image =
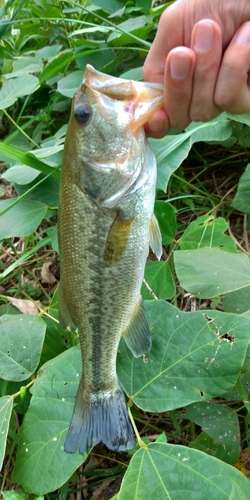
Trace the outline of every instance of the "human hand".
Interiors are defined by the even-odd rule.
[[[161,17],[156,37],[144,65],[144,77],[145,81],[164,82],[164,108],[153,114],[145,128],[148,134],[158,138],[163,136],[172,128],[183,130],[192,121],[207,121],[215,117],[224,110],[234,113],[250,112],[250,80],[249,76],[250,62],[250,4],[249,0],[229,0],[177,0],[171,7],[167,8]]]

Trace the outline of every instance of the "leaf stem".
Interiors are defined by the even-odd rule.
[[[138,440],[138,445],[142,448],[147,449],[147,444],[144,443],[140,436],[138,431],[132,414],[130,409],[130,405],[128,405],[128,411],[129,415],[132,425],[133,428],[136,436],[137,442]]]
[[[40,148],[40,147],[33,139],[29,137],[19,125],[12,118],[4,108],[3,111],[3,112],[5,115],[9,120],[18,130],[28,141],[32,143],[35,147]]]
[[[23,388],[21,386],[21,389],[16,393],[11,395],[12,398],[14,399],[18,397],[23,392]],[[24,385],[25,389],[27,389],[32,386],[36,379],[35,377],[34,379],[25,386]]]

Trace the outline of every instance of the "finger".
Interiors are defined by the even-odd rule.
[[[222,109],[234,113],[245,113],[250,111],[250,26],[250,22],[245,22],[239,29],[233,38],[224,55],[215,91],[215,103]]]
[[[196,63],[193,78],[193,93],[189,113],[190,119],[194,121],[208,121],[218,115],[221,111],[218,106],[214,103],[214,94],[222,56],[222,36],[221,29],[218,23],[209,19],[205,19],[196,23],[193,29],[191,41],[191,45],[196,57]]]
[[[161,138],[165,136],[168,132],[170,130],[170,126],[168,117],[164,109],[161,109],[157,111],[152,115],[151,115],[148,121],[145,125],[144,128],[146,133],[150,136],[154,138]]]
[[[171,49],[178,46],[184,45],[183,39],[184,31],[182,27],[183,23],[182,15],[182,11],[176,8],[176,4],[175,3],[164,11],[160,19],[155,39],[145,61],[143,71],[143,77],[145,81],[156,82],[163,82],[166,58]],[[177,29],[173,28],[173,24],[179,28]]]
[[[178,47],[169,52],[167,59],[164,80],[164,108],[169,118],[171,128],[182,130],[190,123],[189,113],[189,109],[192,96],[192,83],[195,64],[195,55],[191,49],[184,47]]]

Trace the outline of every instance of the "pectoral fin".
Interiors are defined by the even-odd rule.
[[[124,339],[127,345],[130,349],[135,357],[138,357],[146,353],[150,350],[151,346],[151,339],[150,330],[144,309],[142,299],[140,298],[134,309],[132,317],[129,325],[123,333]]]
[[[149,235],[150,242],[150,246],[152,250],[155,254],[158,260],[160,260],[162,253],[162,239],[160,230],[158,222],[154,214],[153,214],[150,222]]]
[[[133,218],[128,220],[123,219],[122,215],[118,213],[118,214],[111,227],[107,238],[106,245],[104,252],[104,259],[106,266],[110,267],[118,263],[123,256],[126,249],[130,233],[131,228],[133,223]]]

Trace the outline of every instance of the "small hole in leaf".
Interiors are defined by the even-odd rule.
[[[204,395],[203,391],[201,389],[200,392],[201,397],[205,396]]]
[[[227,332],[226,333],[220,336],[220,338],[225,340],[231,343],[235,342],[234,341],[234,337],[229,335]]]

